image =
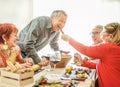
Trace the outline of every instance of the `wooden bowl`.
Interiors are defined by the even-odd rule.
[[[61,61],[56,64],[57,69],[58,68],[62,68],[66,67],[67,63],[68,64],[72,57],[70,56],[72,55],[65,54],[61,54]],[[53,67],[53,63],[51,62],[50,61],[51,67]]]

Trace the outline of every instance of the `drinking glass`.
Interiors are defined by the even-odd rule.
[[[54,68],[53,70],[57,69],[56,68],[56,64],[61,61],[61,55],[60,51],[56,51],[50,55],[50,60],[53,64]]]

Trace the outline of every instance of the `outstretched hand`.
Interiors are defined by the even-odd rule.
[[[70,38],[71,37],[65,34],[62,34],[61,39],[63,39],[65,41],[69,41]]]
[[[74,54],[74,58],[76,61],[77,59],[79,63],[82,64],[83,64],[83,60],[81,55],[77,53]]]

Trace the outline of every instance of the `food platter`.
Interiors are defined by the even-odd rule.
[[[72,85],[72,86],[67,86],[67,85],[69,85],[69,83],[66,83],[66,84],[61,84],[61,83],[48,83],[48,84],[44,84],[44,85],[34,85],[32,87],[77,87],[75,85]],[[66,86],[65,86],[66,85]]]
[[[50,79],[44,76],[41,76],[40,78],[36,80],[34,85],[31,87],[77,87],[75,86],[79,84],[75,81],[70,80],[66,82],[67,81],[61,82],[63,81],[56,81],[58,80],[54,81],[48,80]]]
[[[68,75],[64,74],[61,78],[63,80],[74,80],[81,81],[85,81],[87,79],[87,75],[84,77],[76,77],[76,75]]]
[[[61,87],[63,85],[60,83],[45,83],[47,84],[37,85],[33,85],[33,87]]]
[[[74,68],[70,66],[69,66],[67,67],[66,68],[65,72],[62,76],[61,79],[64,80],[77,80],[82,81],[86,80],[89,76],[91,72],[91,70],[87,68]]]

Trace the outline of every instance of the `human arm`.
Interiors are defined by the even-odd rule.
[[[34,43],[36,43],[37,38],[39,38],[39,35],[36,35],[36,33],[38,34],[38,32],[37,31],[34,32],[33,30],[33,32],[32,35],[30,36],[32,38],[27,42],[27,44],[26,44],[26,51],[25,52],[27,54],[27,58],[24,58],[24,62],[30,63],[29,62],[33,64],[35,63],[36,64],[40,65],[40,66],[43,66],[48,64],[48,61],[47,60],[46,61],[41,61],[39,56],[38,56],[37,51],[36,51]],[[34,38],[36,38],[36,40]],[[33,63],[33,62],[35,62]],[[31,59],[32,58],[32,59]]]
[[[42,49],[42,48],[48,44],[48,43],[52,38],[50,34],[51,28],[53,26],[49,25],[51,24],[50,22],[50,18],[45,16],[41,16],[43,17],[39,17],[31,21],[31,23],[29,23],[29,25],[23,29],[23,33],[26,32],[26,39],[24,41],[25,45],[24,48],[26,49],[23,49],[23,52],[25,52],[27,56],[33,58],[33,59],[36,64],[40,62],[40,58],[38,54],[37,53],[38,51]]]
[[[59,49],[59,44],[58,43],[60,32],[56,32],[56,33],[54,37],[50,42],[50,45],[51,49],[55,50],[53,51],[58,51]]]
[[[96,69],[96,63],[91,62],[83,59],[80,54],[76,53],[74,55],[74,59],[78,61],[81,65],[82,66],[93,69]]]
[[[39,35],[41,34],[41,30],[38,26],[38,24],[36,20],[34,21],[33,21],[29,24],[29,28],[28,26],[24,28],[26,29],[23,30],[29,29],[29,30],[28,34],[26,38],[28,40],[25,40],[25,44],[26,43],[24,50],[25,48],[25,53],[27,56],[28,57],[32,58],[35,64],[39,63],[40,61],[40,59],[37,53],[37,51],[35,47],[36,42],[37,44],[37,40],[40,36]]]
[[[96,67],[97,63],[92,62],[85,60],[84,59],[82,66],[87,67],[91,69],[96,69]]]
[[[63,34],[61,38],[65,41],[66,41],[73,47],[81,53],[88,56],[93,59],[97,58],[101,59],[106,55],[106,51],[109,51],[109,46],[102,44],[101,44],[94,46],[87,46],[75,40],[69,36],[65,34]],[[102,54],[102,55],[101,56],[101,54]]]
[[[23,59],[21,54],[21,50],[20,50],[19,46],[16,45],[17,52],[16,50],[17,53],[18,51],[16,58],[16,62],[23,63],[30,63],[30,65],[33,65],[34,63],[32,59],[33,58],[25,58]]]
[[[34,63],[32,58],[25,58],[23,59],[21,55],[21,53],[19,53],[16,59],[17,62],[22,63],[30,63],[32,66]]]
[[[5,59],[0,56],[0,68],[2,68],[8,65],[6,63],[5,60]]]

